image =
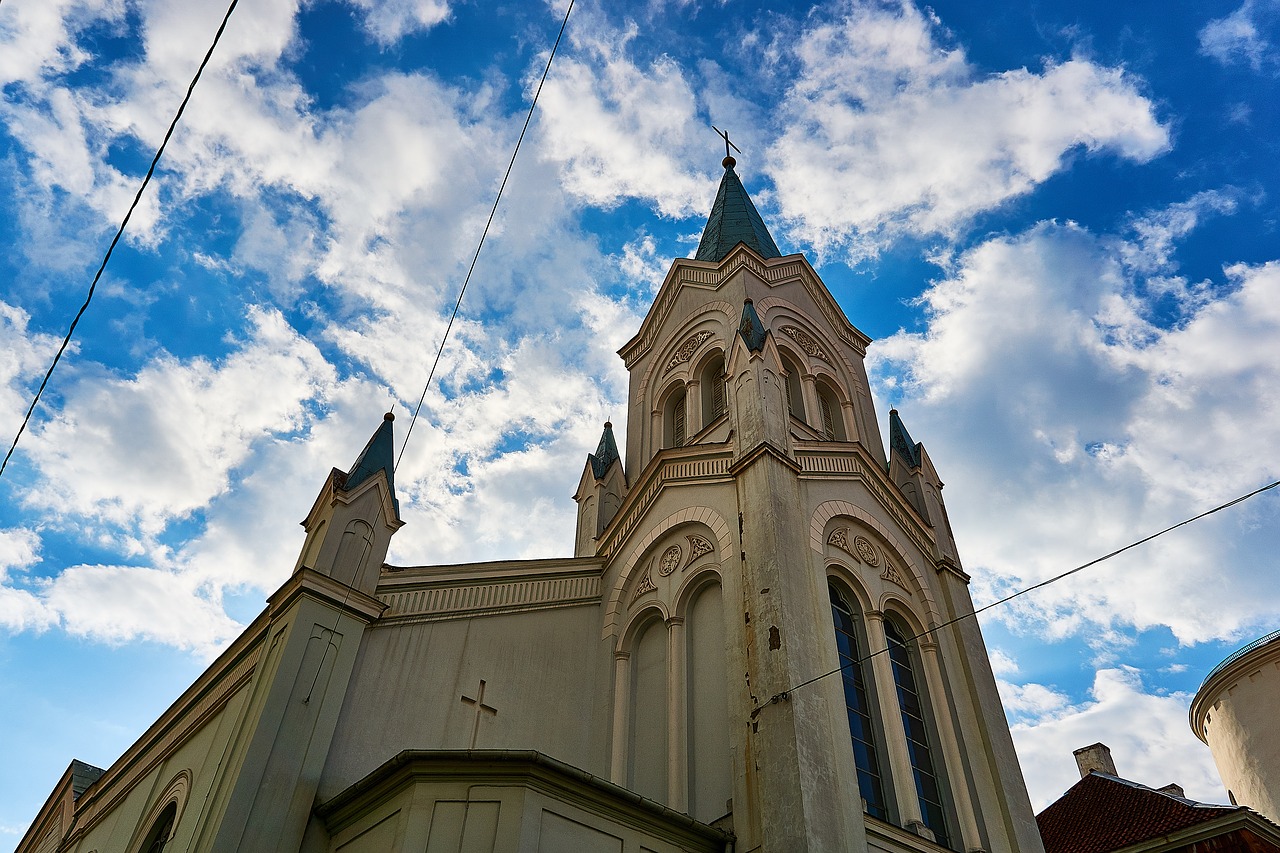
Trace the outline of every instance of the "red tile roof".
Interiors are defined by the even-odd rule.
[[[1243,807],[1205,805],[1094,771],[1080,781],[1036,817],[1047,853],[1104,853],[1202,823],[1236,811]]]

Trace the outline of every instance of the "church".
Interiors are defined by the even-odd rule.
[[[397,565],[385,561],[401,521],[394,481],[394,421],[388,413],[350,468],[331,470],[304,522],[306,540],[292,575],[233,643],[114,764],[104,770],[73,761],[17,848],[22,853],[123,853],[269,851],[318,853],[532,851],[651,853],[825,853],[831,851],[1042,853],[1041,843],[972,604],[934,464],[894,410],[887,414],[887,452],[863,361],[869,341],[847,318],[803,255],[782,255],[728,158],[696,256],[674,260],[641,327],[619,353],[630,375],[625,448],[619,448],[609,423],[581,473],[573,557],[455,565]]]

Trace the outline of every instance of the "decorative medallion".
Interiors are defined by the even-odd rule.
[[[828,544],[836,547],[854,556],[854,551],[852,550],[848,541],[848,528],[837,528],[831,534],[828,540]]]
[[[685,565],[686,568],[702,556],[714,552],[714,546],[706,538],[696,535],[690,535],[685,538],[688,540],[690,549],[689,557]]]
[[[817,341],[805,331],[795,326],[787,325],[781,327],[781,331],[793,339],[809,356],[814,357],[830,362],[830,359]]]
[[[637,600],[646,593],[656,591],[656,586],[652,580],[650,573],[647,569],[633,597],[633,602]]]
[[[854,545],[855,555],[863,562],[869,566],[876,567],[880,562],[880,558],[873,544],[865,536],[857,536],[854,541]]]
[[[688,362],[700,346],[707,340],[713,336],[712,332],[704,330],[689,337],[674,353],[665,368],[664,373],[669,372],[680,364]]]
[[[880,576],[883,579],[896,584],[910,592],[908,585],[897,569],[886,560],[884,568]]]
[[[664,551],[660,559],[659,566],[659,574],[664,577],[671,575],[679,566],[682,554],[681,547],[677,544],[673,544]]]

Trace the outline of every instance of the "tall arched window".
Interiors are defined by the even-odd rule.
[[[878,755],[877,740],[872,720],[872,699],[861,661],[862,656],[857,624],[851,607],[834,585],[829,585],[831,608],[843,681],[844,693],[860,793],[866,813],[882,820],[888,820],[888,813]]]
[[[805,420],[805,411],[801,381],[802,372],[796,362],[788,356],[782,355],[782,363],[786,373],[786,387],[788,408],[791,415],[801,420]]]
[[[924,823],[933,833],[937,842],[944,846],[950,846],[941,780],[941,773],[932,752],[925,697],[922,695],[913,656],[905,638],[910,635],[892,618],[886,618],[884,624],[894,678],[920,809]]]
[[[669,397],[664,410],[664,447],[679,447],[685,444],[687,437],[687,417],[686,392],[681,388]]]
[[[173,830],[177,812],[177,804],[171,801],[161,812],[153,824],[140,848],[138,853],[162,853],[170,839]]]
[[[701,377],[703,422],[702,427],[704,428],[726,411],[726,397],[725,366],[723,356],[717,356],[709,362],[703,370]]]
[[[829,386],[823,384],[818,384],[817,391],[821,420],[820,427],[825,439],[831,441],[845,441],[846,437],[843,420],[843,416],[838,398]]]

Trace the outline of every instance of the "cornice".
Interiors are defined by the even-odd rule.
[[[1255,641],[1255,645],[1247,645],[1226,658],[1211,671],[1194,696],[1189,708],[1189,723],[1196,736],[1207,743],[1204,733],[1205,718],[1214,703],[1228,687],[1262,666],[1271,663],[1280,663],[1280,632],[1274,632]]]

